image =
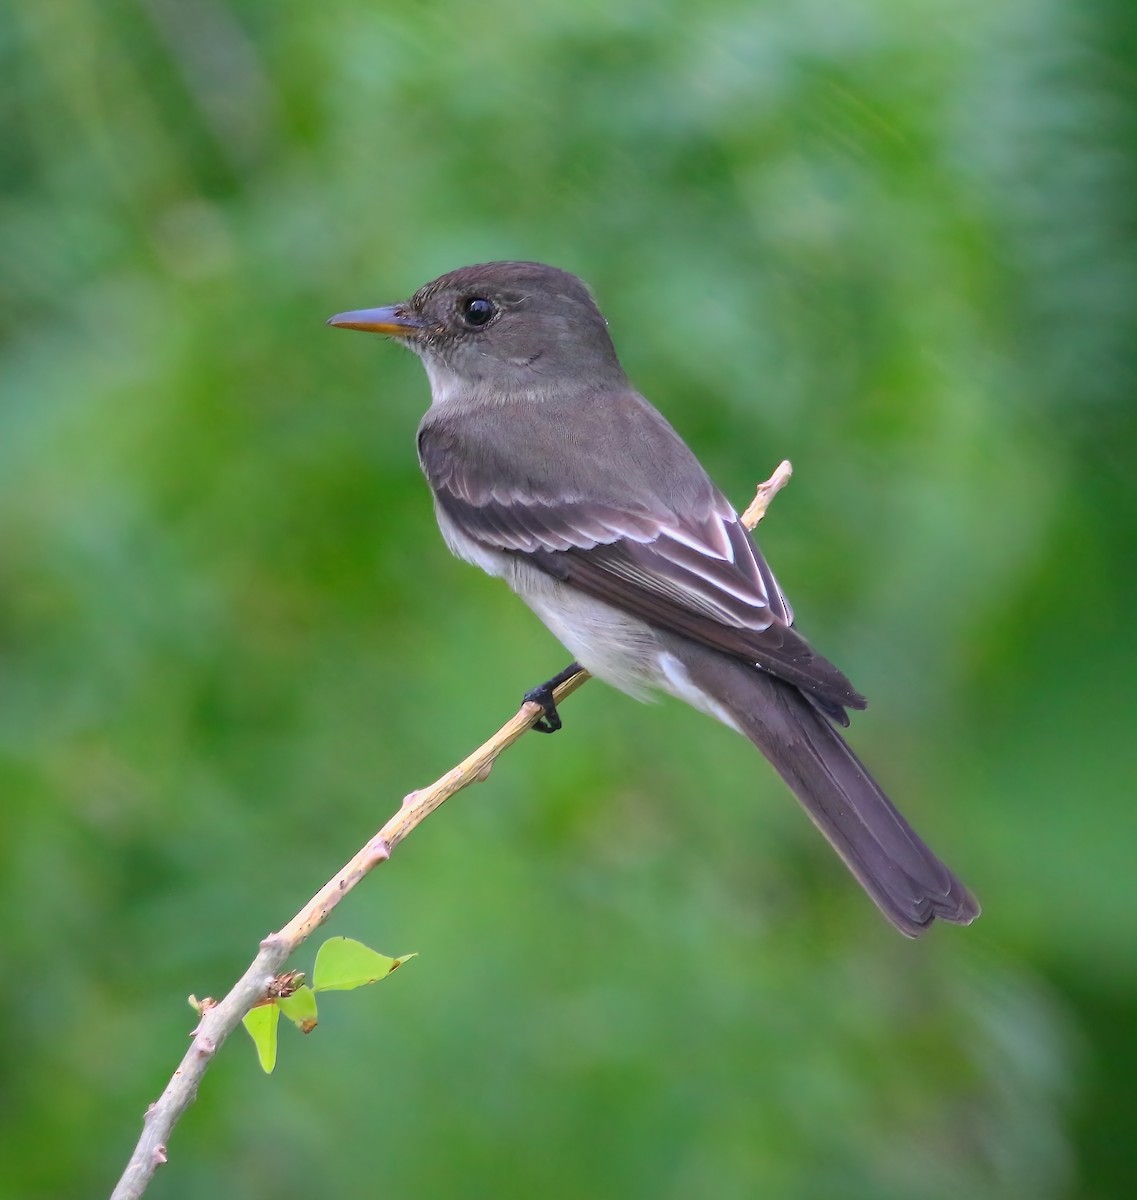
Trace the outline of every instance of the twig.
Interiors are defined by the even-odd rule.
[[[789,460],[783,460],[778,466],[768,480],[758,485],[754,500],[740,516],[740,520],[749,530],[753,530],[762,519],[774,497],[788,483],[792,473],[792,466]]]
[[[383,827],[285,926],[262,941],[258,955],[227,995],[219,1002],[207,1000],[200,1003],[201,1019],[193,1034],[191,1045],[159,1099],[146,1112],[142,1135],[112,1195],[112,1200],[135,1200],[143,1195],[156,1168],[167,1161],[167,1140],[177,1122],[195,1098],[200,1081],[221,1045],[253,1007],[265,1000],[284,965],[299,946],[327,920],[338,903],[377,866],[387,860],[395,847],[446,800],[472,783],[486,780],[499,754],[526,734],[544,713],[538,704],[526,701],[516,714],[476,751],[428,787],[411,793]],[[769,479],[758,487],[755,499],[739,519],[751,530],[761,520],[774,496],[788,482],[792,467],[784,460]],[[591,678],[582,669],[554,690],[554,702],[558,705]]]

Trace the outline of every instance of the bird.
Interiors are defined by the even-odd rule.
[[[669,693],[749,739],[773,766],[879,910],[904,936],[918,937],[936,920],[969,925],[981,912],[970,892],[914,832],[838,731],[867,702],[839,669],[815,651],[796,628],[792,608],[746,526],[674,428],[632,385],[619,361],[606,321],[588,287],[570,272],[536,262],[500,261],[459,268],[428,282],[403,303],[336,314],[328,325],[390,336],[417,354],[426,370],[432,401],[417,430],[417,448],[443,538],[454,555],[505,581],[575,658],[571,666],[525,696],[541,704],[545,733],[561,727],[552,688],[580,668],[636,698]]]

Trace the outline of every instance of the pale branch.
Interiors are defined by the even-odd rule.
[[[327,921],[337,904],[376,867],[389,858],[393,849],[446,800],[471,784],[486,780],[499,754],[520,739],[544,715],[541,705],[528,701],[490,739],[434,783],[405,797],[401,807],[381,829],[284,927],[262,940],[259,952],[241,978],[221,1001],[205,1000],[199,1004],[201,1016],[189,1048],[159,1099],[146,1110],[142,1134],[110,1200],[138,1200],[144,1193],[157,1167],[167,1161],[167,1142],[172,1129],[195,1098],[201,1080],[218,1049],[251,1009],[267,1000],[287,960],[308,937]],[[739,519],[752,530],[765,514],[772,499],[788,481],[792,470],[789,461],[783,461],[767,481],[759,485],[754,499]],[[558,705],[591,678],[582,669],[554,690],[554,703]]]
[[[741,521],[751,532],[763,518],[774,497],[789,481],[792,475],[792,466],[789,460],[782,460],[769,479],[757,486],[755,497],[740,517]]]

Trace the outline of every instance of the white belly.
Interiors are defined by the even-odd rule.
[[[694,685],[681,661],[666,648],[667,635],[660,635],[648,624],[555,579],[515,555],[482,547],[464,534],[436,507],[440,528],[449,548],[456,556],[505,581],[589,673],[637,699],[650,699],[652,691],[665,691],[740,732],[738,725],[721,705]]]

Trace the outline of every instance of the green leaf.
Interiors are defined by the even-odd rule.
[[[381,980],[414,955],[405,955],[399,958],[391,958],[373,950],[356,940],[344,937],[337,937],[326,940],[317,953],[313,973],[313,991],[349,990]]]
[[[305,1034],[310,1033],[317,1024],[317,1006],[314,991],[307,985],[301,985],[291,996],[279,998],[276,1002],[281,1012]]]
[[[244,1016],[243,1023],[253,1040],[256,1047],[260,1064],[265,1073],[271,1073],[275,1067],[277,1054],[277,1033],[280,1011],[274,1002],[257,1006]]]

